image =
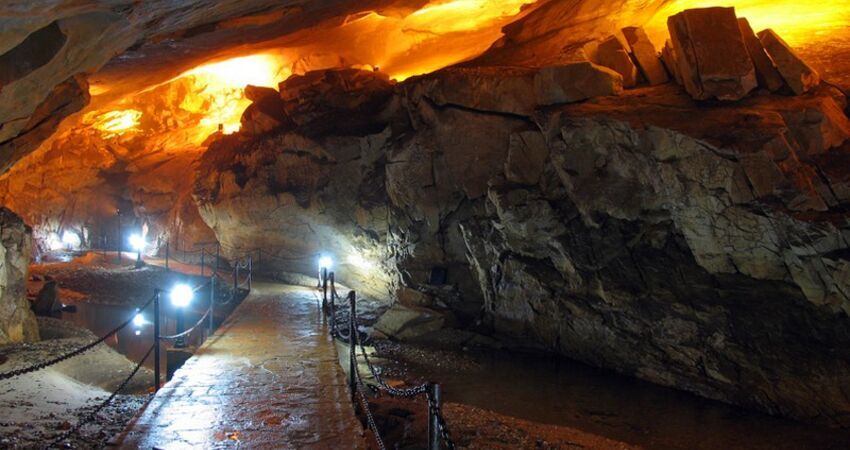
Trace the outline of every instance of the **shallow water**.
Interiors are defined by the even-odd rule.
[[[594,368],[562,358],[475,350],[468,353],[476,363],[461,369],[433,367],[415,369],[416,374],[442,383],[444,401],[461,403],[536,422],[571,427],[652,449],[795,449],[850,449],[850,432],[818,427],[747,411],[721,403]]]
[[[106,334],[129,317],[135,316],[136,308],[132,306],[99,304],[81,302],[75,304],[77,311],[73,313],[63,312],[61,318],[91,330],[97,337]],[[132,361],[137,362],[147,353],[154,341],[153,306],[151,305],[142,313],[147,322],[141,326],[130,324],[105,341],[108,345]],[[164,300],[161,307],[161,335],[169,335],[176,334],[176,316],[179,311]],[[208,301],[197,300],[184,313],[185,329],[195,324],[208,307]],[[208,320],[186,338],[187,345],[200,345],[208,333]],[[169,344],[162,347],[161,355],[162,373],[165,374],[166,348]],[[153,369],[153,355],[145,361],[145,367]]]

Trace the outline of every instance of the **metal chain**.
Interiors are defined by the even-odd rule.
[[[455,450],[456,447],[451,437],[447,424],[443,416],[441,407],[437,404],[433,396],[429,395],[427,397],[429,406],[433,411],[438,421],[439,431],[441,437],[449,450]]]
[[[359,341],[359,337],[355,337],[356,344],[360,349],[367,366],[378,384],[378,387],[383,391],[394,397],[407,398],[413,398],[419,395],[428,393],[429,386],[427,383],[404,389],[399,389],[388,385],[382,378],[376,368],[370,361],[364,346]]]
[[[0,380],[10,379],[21,375],[41,370],[48,367],[79,355],[93,348],[121,330],[131,323],[138,312],[144,310],[148,307],[157,295],[153,295],[143,306],[139,308],[124,322],[109,332],[98,339],[90,343],[72,351],[59,356],[50,360],[46,361],[27,367],[0,374]]]
[[[349,351],[351,362],[350,367],[353,367],[355,376],[356,387],[355,388],[356,394],[362,406],[367,419],[368,426],[372,430],[377,443],[380,450],[386,450],[386,448],[371,411],[364,393],[365,389],[357,364],[356,359],[355,347],[351,346]]]
[[[130,381],[136,374],[150,355],[156,346],[154,343],[149,349],[130,374],[107,399],[100,404],[86,416],[82,419],[72,428],[67,431],[60,434],[45,447],[50,448],[71,436],[84,426],[95,419],[98,413],[104,408],[128,385]]]
[[[211,309],[208,308],[204,315],[199,319],[197,323],[190,328],[178,334],[167,336],[159,336],[159,340],[175,340],[185,336],[189,334],[202,324],[206,320],[210,313]]]

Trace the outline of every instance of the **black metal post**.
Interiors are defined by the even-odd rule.
[[[356,390],[355,374],[357,369],[356,364],[356,355],[355,351],[356,341],[356,337],[355,333],[357,332],[355,324],[356,316],[356,296],[355,291],[350,291],[348,295],[350,307],[349,332],[350,359],[349,366],[349,385],[351,392],[352,398],[354,397]]]
[[[321,271],[322,283],[323,296],[322,303],[322,308],[325,312],[327,310],[328,300],[327,296],[328,292],[328,269],[324,267]]]
[[[203,278],[204,274],[205,258],[205,253],[206,255],[205,249],[202,248],[201,259],[201,275]]]
[[[118,225],[118,233],[116,245],[117,257],[116,263],[121,264],[121,249],[122,245],[121,220],[120,211],[116,213]]]
[[[214,273],[217,273],[219,266],[220,251],[221,245],[220,243],[217,243],[216,255],[214,269],[213,268]]]
[[[428,413],[429,417],[428,428],[428,450],[440,450],[440,443],[441,445],[439,419],[437,413],[441,403],[441,390],[439,384],[434,383],[429,386],[430,391],[429,394],[432,400],[428,402]]]
[[[331,335],[334,336],[336,335],[335,304],[335,298],[334,294],[335,290],[335,276],[334,272],[330,272],[329,276],[331,288],[330,304],[331,326]]]
[[[176,307],[176,333],[174,334],[179,334],[183,332],[185,327],[184,318],[184,311],[185,307]],[[185,348],[186,344],[185,337],[181,336],[175,340],[174,348]]]
[[[169,260],[170,244],[170,240],[167,240],[166,244],[165,259],[165,266],[166,270],[169,270]]]
[[[161,291],[158,289],[155,290],[154,309],[154,384],[155,391],[158,391],[160,386],[160,338],[159,340],[160,332],[160,307]]]
[[[209,335],[211,336],[213,332],[214,328],[214,317],[215,295],[215,273],[211,276],[210,283],[210,306],[209,315],[210,313],[209,322]]]
[[[253,256],[249,255],[248,257],[249,271],[248,285],[248,289],[250,292],[252,288],[253,276]]]
[[[233,289],[234,295],[235,297],[238,288],[239,266],[239,262],[238,260],[234,263],[233,278]]]

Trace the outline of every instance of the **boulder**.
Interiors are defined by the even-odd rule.
[[[627,45],[621,37],[613,35],[600,42],[593,53],[590,58],[592,62],[613,70],[622,76],[622,87],[627,88],[634,87],[637,83],[637,78],[638,74],[637,69],[631,58]]]
[[[241,120],[241,131],[246,134],[253,135],[259,135],[278,128],[287,127],[291,128],[292,122],[287,115],[285,111],[285,103],[281,100],[279,92],[272,88],[254,86],[250,85],[245,88],[245,97],[253,101],[253,102],[243,113]]]
[[[654,45],[649,38],[643,28],[639,27],[626,27],[621,30],[629,46],[631,52],[641,72],[646,79],[649,85],[656,85],[665,83],[669,81],[669,77],[667,72],[662,64]]]
[[[49,317],[61,311],[62,307],[59,297],[59,290],[57,282],[54,280],[47,280],[37,295],[36,299],[32,306],[33,312],[39,316],[47,316]]]
[[[406,287],[401,287],[396,292],[396,298],[398,303],[405,306],[416,307],[429,307],[433,305],[434,301],[433,297],[420,291]]]
[[[439,105],[455,105],[477,110],[498,112],[522,115],[530,115],[536,107],[534,95],[534,69],[506,67],[451,67],[426,76],[414,86],[420,95],[424,95]]]
[[[535,96],[539,105],[550,105],[576,102],[590,98],[600,96],[618,95],[623,90],[623,77],[613,70],[588,62],[578,62],[564,65],[544,67],[534,77]]]
[[[426,334],[444,328],[452,318],[450,313],[437,311],[422,307],[408,306],[396,303],[383,314],[374,325],[374,329],[392,338],[400,340],[409,340]]]
[[[381,130],[385,124],[381,114],[393,94],[393,85],[384,73],[354,69],[326,69],[307,73],[303,75],[294,75],[279,84],[280,96],[284,103],[284,110],[304,134],[310,135],[326,133],[339,135],[350,134],[362,135]]]
[[[804,61],[800,57],[776,32],[771,29],[767,29],[758,33],[759,40],[770,58],[773,62],[784,80],[795,94],[800,95],[809,91],[814,87],[820,84],[820,77],[818,73]]]
[[[755,70],[740,32],[734,8],[712,7],[714,8],[689,9],[668,18],[668,27],[685,89],[694,99],[701,100],[715,98],[722,100],[740,100],[757,86]]]
[[[746,18],[739,18],[738,21],[740,31],[748,52],[753,62],[756,72],[757,79],[760,86],[774,92],[782,88],[785,84],[782,77],[767,54],[759,39],[755,34]]]
[[[38,325],[26,296],[26,282],[30,256],[32,251],[31,236],[32,230],[16,215],[4,207],[0,207],[0,344],[15,342],[31,342],[39,339]]]
[[[660,59],[668,71],[673,77],[677,84],[682,85],[683,81],[678,66],[678,61],[671,41],[667,39],[663,48],[662,49]]]

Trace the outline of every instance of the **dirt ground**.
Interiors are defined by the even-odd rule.
[[[0,448],[20,449],[41,448],[73,426],[107,398],[132,371],[136,365],[106,345],[101,344],[84,354],[42,370],[0,382]],[[31,344],[14,344],[0,347],[0,372],[6,372],[47,360],[93,341],[97,338],[89,331],[53,318],[39,318],[39,328],[44,340]],[[117,396],[96,418],[90,425],[84,427],[63,443],[73,448],[102,448],[114,434],[118,433],[148,399],[147,391],[153,374],[143,367],[132,379],[121,395]]]

